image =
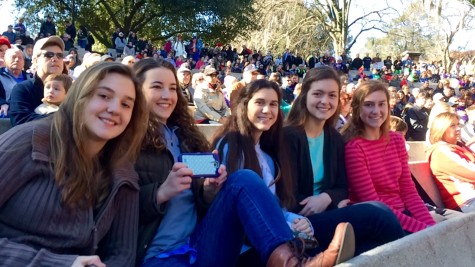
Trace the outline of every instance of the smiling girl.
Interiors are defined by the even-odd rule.
[[[0,263],[11,266],[133,266],[136,246],[139,190],[135,171],[132,164],[138,153],[146,126],[142,120],[147,118],[145,102],[139,85],[128,67],[114,63],[103,63],[92,67],[84,72],[72,86],[64,102],[55,114],[44,119],[14,127],[0,137],[0,158],[2,173],[0,180],[0,251]]]
[[[356,203],[366,201],[380,201],[388,205],[396,215],[405,231],[411,233],[422,230],[435,223],[417,192],[408,167],[408,156],[405,146],[405,139],[398,133],[389,131],[390,116],[389,111],[389,95],[386,84],[376,81],[367,81],[361,85],[355,93],[352,104],[352,117],[342,131],[344,140],[347,142],[345,146],[345,159],[348,177],[350,200]]]

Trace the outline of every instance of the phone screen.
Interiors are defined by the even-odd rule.
[[[213,154],[182,154],[182,162],[186,164],[189,168],[193,170],[193,176],[205,176],[212,177],[216,176],[217,170],[219,166],[219,163]]]

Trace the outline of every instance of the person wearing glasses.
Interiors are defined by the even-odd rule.
[[[63,40],[57,36],[51,36],[37,41],[33,49],[32,61],[34,69],[36,69],[36,73],[34,79],[16,84],[13,88],[10,97],[10,118],[12,126],[14,126],[47,116],[34,113],[35,108],[41,104],[44,97],[44,81],[48,75],[52,74],[57,75],[63,73],[67,74],[67,71],[63,64],[63,60],[64,56],[63,52],[65,47]]]
[[[207,67],[204,71],[204,81],[195,90],[193,100],[196,107],[195,116],[196,123],[203,124],[209,124],[224,123],[226,118],[229,114],[229,109],[224,98],[224,97],[218,77],[218,71],[212,67]]]

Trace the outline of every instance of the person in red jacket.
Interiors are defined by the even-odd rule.
[[[465,212],[475,211],[475,155],[470,149],[460,142],[460,132],[459,119],[458,115],[450,112],[444,112],[435,117],[432,126],[429,140],[432,145],[428,150],[427,154],[430,165],[431,171],[435,178],[443,203],[447,208],[457,210],[459,209]]]
[[[408,155],[406,150],[404,137],[398,133],[389,131],[390,114],[389,109],[389,93],[385,84],[379,81],[370,80],[363,83],[355,92],[352,102],[352,117],[342,130],[343,138],[346,143],[345,148],[345,156],[350,200],[354,203],[369,201],[380,201],[388,205],[396,215],[405,231],[409,233],[417,232],[435,224],[434,220],[418,194],[411,177],[408,165]]]

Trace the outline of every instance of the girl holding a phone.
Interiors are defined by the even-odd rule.
[[[135,74],[143,84],[143,89],[150,111],[149,127],[142,148],[142,152],[136,165],[136,169],[140,177],[140,223],[137,266],[233,266],[236,262],[240,252],[244,235],[246,235],[257,250],[263,262],[267,262],[268,266],[281,266],[285,263],[297,265],[301,263],[305,266],[333,266],[341,244],[336,244],[333,250],[314,258],[306,258],[301,253],[304,243],[299,239],[294,239],[276,199],[270,192],[257,174],[250,170],[242,170],[235,172],[228,177],[225,166],[220,166],[218,178],[192,179],[193,172],[185,164],[175,162],[180,153],[209,151],[209,144],[194,124],[194,120],[188,111],[187,101],[180,92],[175,67],[163,60],[144,59],[134,65]],[[342,240],[340,235],[336,240]]]

